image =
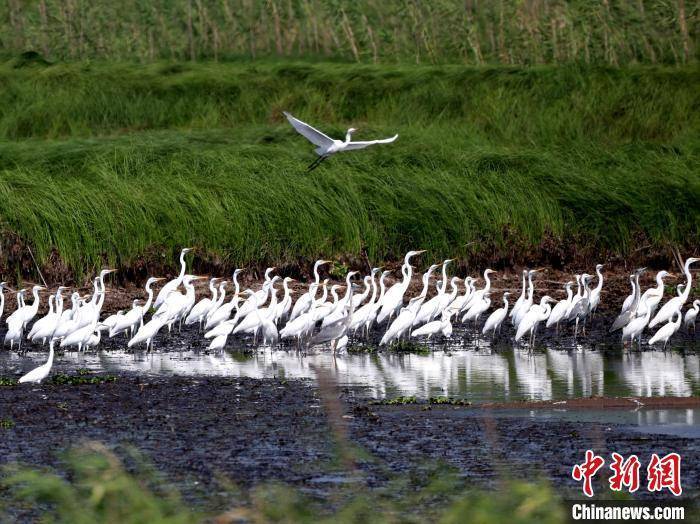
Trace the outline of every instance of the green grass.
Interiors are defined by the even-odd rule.
[[[570,249],[582,256],[627,256],[641,246],[657,251],[671,245],[687,249],[697,245],[700,219],[699,129],[700,75],[696,69],[504,68],[349,66],[299,63],[110,65],[85,63],[15,69],[5,63],[0,72],[0,203],[0,221],[6,243],[28,244],[42,267],[56,265],[55,251],[71,273],[81,275],[104,264],[133,269],[146,261],[172,265],[178,247],[195,244],[199,262],[225,267],[268,264],[293,264],[320,256],[351,260],[365,250],[372,261],[395,259],[408,249],[428,248],[431,259],[449,255],[502,262],[556,260],[560,249]],[[392,145],[332,158],[309,175],[304,168],[314,157],[309,143],[294,133],[279,113],[285,108],[339,137],[350,124],[361,128],[358,139],[399,132],[401,138]],[[32,273],[15,258],[3,260],[7,274]]]

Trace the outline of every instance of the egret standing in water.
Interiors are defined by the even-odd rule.
[[[50,342],[49,351],[49,356],[47,362],[29,372],[20,378],[18,382],[21,383],[33,383],[40,384],[49,374],[52,367],[54,356],[54,341],[53,338]]]
[[[299,120],[286,111],[284,114],[295,130],[316,146],[315,152],[320,157],[308,166],[308,171],[315,169],[320,163],[333,154],[344,151],[363,149],[372,145],[394,142],[398,138],[398,134],[386,139],[366,141],[351,141],[352,134],[358,130],[354,128],[349,128],[346,134],[345,141],[332,139],[320,131],[309,125]]]

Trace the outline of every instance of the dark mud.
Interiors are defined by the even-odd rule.
[[[337,460],[339,447],[358,447],[366,452],[355,461],[360,481],[369,486],[380,486],[397,477],[423,474],[439,463],[453,467],[472,485],[489,487],[504,477],[551,479],[562,493],[577,497],[580,491],[570,477],[571,466],[582,461],[586,448],[608,456],[613,450],[624,455],[636,453],[644,463],[652,453],[681,452],[685,465],[682,478],[685,497],[697,497],[700,480],[700,440],[667,435],[643,434],[621,424],[530,418],[525,411],[521,416],[500,416],[493,410],[469,407],[412,405],[379,406],[369,403],[361,390],[325,386],[321,389],[312,381],[289,381],[277,379],[156,377],[121,374],[116,382],[82,386],[8,386],[0,388],[0,419],[11,421],[0,429],[0,464],[16,462],[61,468],[62,451],[85,440],[98,440],[122,455],[127,447],[135,447],[184,493],[187,499],[213,508],[225,508],[235,496],[220,487],[217,479],[225,478],[242,487],[273,480],[289,483],[321,499],[342,484],[359,479],[345,463]],[[600,478],[595,486],[600,493],[609,493]]]

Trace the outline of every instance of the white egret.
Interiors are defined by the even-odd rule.
[[[165,278],[149,277],[146,283],[145,288],[147,295],[147,300],[142,306],[134,305],[131,310],[121,317],[109,331],[109,338],[113,337],[118,334],[122,333],[126,333],[128,337],[133,337],[135,333],[143,324],[143,318],[150,308],[153,302],[154,294],[151,286],[155,283]]]
[[[365,330],[368,335],[373,325],[380,310],[381,306],[382,300],[386,292],[386,288],[385,279],[391,272],[387,270],[382,272],[379,280],[380,294],[378,298],[373,305],[373,307],[369,310],[365,324]]]
[[[5,301],[4,290],[7,286],[7,282],[0,282],[0,317],[1,319],[4,309]]]
[[[495,333],[500,331],[502,324],[508,313],[509,304],[508,300],[509,292],[504,292],[503,297],[504,307],[496,309],[487,319],[482,330],[482,334],[486,335],[490,330],[492,333],[492,337],[495,336]]]
[[[292,296],[291,298],[292,291],[289,287],[289,283],[296,281],[290,277],[285,277],[283,280],[283,284],[284,294],[282,300],[278,302],[274,315],[273,322],[277,325],[288,317],[291,311],[292,305]]]
[[[623,311],[618,316],[609,330],[611,333],[628,325],[631,320],[635,318],[640,304],[641,298],[639,279],[641,274],[645,271],[646,268],[639,268],[632,275],[634,291],[632,299],[625,310],[623,303]],[[650,317],[651,311],[649,308],[648,315],[644,315]],[[639,331],[640,334],[646,324]],[[635,323],[635,328],[638,326]]]
[[[427,336],[427,340],[438,333],[440,333],[447,338],[451,337],[453,329],[452,327],[451,318],[455,311],[453,310],[446,310],[442,312],[441,319],[429,322],[422,326],[413,330],[410,336],[415,337]]]
[[[572,290],[573,282],[570,281],[564,286],[568,297],[556,303],[551,312],[547,320],[546,325],[547,329],[553,325],[556,325],[557,333],[559,330],[559,325],[560,321],[565,320],[573,298],[573,294]]]
[[[43,364],[32,370],[23,376],[17,381],[20,383],[33,383],[40,384],[44,379],[48,377],[52,368],[54,357],[54,341],[51,339],[49,346],[49,355],[47,361]]]
[[[355,308],[353,300],[354,284],[350,283],[348,278],[349,293],[343,307],[342,316],[337,317],[334,321],[323,325],[320,331],[309,340],[309,347],[328,342],[331,342],[331,346],[334,352],[339,349],[338,345],[341,340],[344,340],[343,348],[347,343],[346,338]]]
[[[308,311],[315,297],[311,293],[311,285],[309,291],[298,298],[292,309],[289,320],[293,320],[302,314]],[[314,283],[317,285],[313,288],[314,292],[319,288],[320,282],[319,268],[323,265],[331,263],[330,261],[320,259],[315,262],[313,270],[314,276]]]
[[[124,310],[119,310],[114,314],[110,315],[98,324],[98,329],[104,329],[109,332],[115,326],[121,316],[122,317],[124,314]],[[135,298],[132,302],[132,308],[138,306],[139,300]]]
[[[32,287],[33,301],[31,305],[22,305],[6,319],[8,330],[5,336],[4,342],[6,345],[9,341],[11,350],[16,342],[21,350],[22,337],[24,328],[36,315],[39,307],[40,300],[39,295],[39,291],[46,288],[36,285]],[[23,297],[23,293],[19,293],[20,297]],[[19,297],[17,302],[20,303]]]
[[[467,276],[464,280],[465,288],[464,294],[455,297],[455,299],[449,304],[449,308],[457,313],[465,310],[467,306],[472,298],[475,291],[473,284],[474,280],[471,276]]]
[[[159,292],[153,305],[156,310],[159,309],[162,304],[168,296],[180,286],[186,273],[186,268],[185,255],[193,249],[191,248],[182,248],[179,259],[180,263],[180,273],[176,278],[171,280],[164,285]]]
[[[349,128],[346,134],[345,141],[338,140],[334,140],[315,128],[299,120],[286,111],[284,114],[296,131],[318,147],[314,150],[319,157],[308,168],[309,172],[314,169],[327,158],[332,155],[339,152],[362,149],[377,144],[390,143],[394,141],[398,138],[398,133],[390,138],[367,141],[351,141],[352,135],[357,130],[354,128]]]
[[[598,280],[596,287],[591,291],[590,298],[590,307],[591,313],[595,313],[597,308],[600,303],[602,289],[604,280],[602,272],[603,264],[597,264],[595,269]]]
[[[403,305],[404,294],[406,293],[412,277],[413,269],[410,263],[410,259],[426,251],[424,250],[414,250],[408,252],[405,256],[403,265],[401,269],[403,278],[402,281],[395,284],[387,290],[383,298],[381,309],[378,314],[376,320],[380,324],[397,313]]]
[[[651,309],[642,304],[642,308],[645,312],[644,314],[638,317],[631,316],[629,321],[624,326],[622,330],[622,339],[623,343],[626,338],[630,339],[631,346],[633,346],[635,337],[637,338],[639,347],[641,348],[641,335],[644,329],[647,325],[651,317]]]
[[[574,338],[576,338],[578,334],[579,322],[584,321],[583,331],[585,336],[585,325],[586,319],[590,313],[590,288],[588,288],[589,275],[585,273],[580,278],[581,286],[583,290],[582,296],[575,303],[568,313],[568,321],[575,321],[575,329]]]
[[[146,349],[153,349],[153,339],[158,332],[167,322],[167,316],[163,315],[155,316],[141,326],[133,337],[129,341],[127,345],[130,348],[138,344],[145,342],[146,346]]]
[[[218,295],[217,282],[222,279],[215,277],[210,279],[209,286],[211,297],[205,297],[199,300],[192,308],[185,319],[185,325],[191,325],[195,323],[199,323],[201,329],[203,321],[216,305]]]
[[[353,286],[351,282],[351,278],[360,272],[356,271],[349,271],[346,276],[346,293],[344,297],[336,303],[330,312],[322,319],[322,328],[345,317],[347,313],[347,307],[353,295]]]
[[[687,331],[690,332],[690,328],[692,327],[695,333],[695,325],[698,313],[700,310],[700,300],[694,300],[691,308],[686,312],[685,317],[683,323]]]
[[[485,287],[476,291],[473,297],[467,305],[468,308],[465,314],[462,318],[462,322],[473,320],[476,324],[480,315],[489,309],[491,301],[488,297],[491,287],[491,281],[489,275],[495,271],[491,269],[486,269],[484,272]]]
[[[27,340],[35,341],[42,340],[42,344],[45,344],[46,340],[51,337],[56,326],[61,313],[58,309],[59,305],[59,299],[61,287],[59,287],[59,291],[54,295],[49,296],[48,302],[49,304],[49,311],[45,316],[37,320],[33,325],[27,336]]]
[[[672,318],[667,323],[657,330],[657,332],[649,339],[648,344],[652,345],[658,342],[663,342],[663,349],[665,350],[667,344],[670,338],[677,332],[681,325],[682,317],[681,309],[677,309],[674,313]]]
[[[517,311],[513,313],[512,320],[512,324],[517,328],[523,317],[528,313],[530,308],[533,304],[534,298],[534,286],[532,276],[540,270],[533,269],[527,272],[527,276],[528,286],[526,298],[521,303]]]
[[[233,273],[232,279],[234,284],[234,293],[231,299],[227,303],[223,303],[207,317],[205,325],[205,330],[210,330],[224,321],[228,320],[233,310],[238,309],[241,298],[240,285],[238,281],[238,275],[245,270],[241,269],[236,269]]]
[[[440,310],[441,300],[442,296],[446,293],[446,289],[448,284],[447,271],[447,266],[451,263],[453,259],[445,259],[442,265],[442,285],[438,289],[437,295],[423,303],[414,320],[414,326],[416,326],[433,320]],[[432,273],[439,265],[434,264],[429,267],[424,276],[424,288],[427,284],[425,281],[425,275],[429,278]]]
[[[690,265],[700,260],[700,258],[690,257],[685,262],[683,270],[686,277],[686,284],[681,296],[674,297],[664,304],[649,324],[649,327],[653,327],[658,324],[669,320],[674,314],[676,310],[682,309],[682,307],[688,300],[692,287],[692,275],[690,271]]]
[[[642,294],[640,305],[644,303],[644,307],[650,307],[652,316],[654,314],[659,304],[663,297],[665,287],[663,279],[667,276],[672,276],[667,271],[663,270],[657,273],[656,278],[657,287],[648,289]],[[645,312],[638,308],[636,314],[637,317]]]
[[[176,322],[181,329],[181,323],[193,306],[195,301],[195,291],[193,283],[195,280],[207,278],[205,276],[185,275],[182,281],[185,291],[184,295],[178,291],[172,291],[166,298],[153,317],[165,317],[169,331]]]
[[[515,337],[515,342],[519,341],[524,335],[529,333],[529,343],[531,349],[534,345],[536,335],[537,325],[541,322],[546,320],[551,312],[551,303],[556,302],[550,297],[546,295],[540,299],[540,304],[531,306],[518,325],[518,328]]]
[[[365,328],[370,315],[375,308],[378,290],[375,275],[382,270],[376,267],[371,270],[370,279],[371,277],[372,294],[369,300],[366,304],[355,310],[349,329],[355,333],[361,328]]]
[[[390,325],[381,340],[379,345],[386,345],[402,338],[411,328],[418,310],[424,299],[423,295],[410,299],[406,307],[402,308],[398,315]]]
[[[528,270],[524,269],[522,272],[522,288],[520,297],[518,298],[510,312],[509,317],[514,317],[522,306],[526,299],[526,289],[527,284]]]

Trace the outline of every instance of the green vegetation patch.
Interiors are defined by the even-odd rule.
[[[80,370],[79,369],[77,375],[69,375],[61,373],[53,374],[50,379],[50,382],[55,385],[91,385],[117,382],[117,377],[110,375],[90,375]]]

